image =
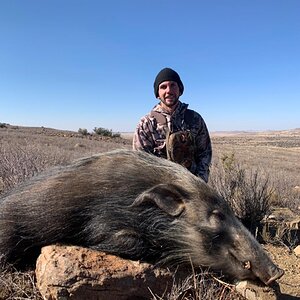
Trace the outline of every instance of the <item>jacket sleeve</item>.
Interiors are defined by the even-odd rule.
[[[208,130],[206,125],[202,117],[198,114],[197,122],[198,128],[197,132],[195,136],[195,161],[192,165],[190,169],[191,172],[200,177],[206,182],[208,182],[209,174],[209,168],[211,163],[212,157],[212,149],[211,142]]]
[[[153,153],[155,145],[151,132],[152,132],[152,126],[151,122],[147,117],[143,117],[138,124],[135,131],[133,139],[133,150],[140,150],[145,151],[151,153]]]

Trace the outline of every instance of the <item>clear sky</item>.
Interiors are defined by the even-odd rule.
[[[137,123],[157,102],[153,90],[153,81],[159,70],[165,67],[171,67],[179,73],[186,89],[180,99],[203,116],[210,131],[235,130],[275,130],[300,128],[300,0],[105,0],[0,0],[0,122],[14,125],[37,126],[74,130],[84,128],[91,132],[94,127],[103,127],[117,132],[134,131]]]

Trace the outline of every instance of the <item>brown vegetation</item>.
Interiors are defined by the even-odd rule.
[[[67,131],[62,131],[46,128],[35,128],[12,126],[9,125],[4,128],[0,128],[0,189],[8,189],[34,175],[52,166],[65,165],[76,159],[98,153],[120,148],[130,148],[131,144],[129,140],[118,138],[112,138],[104,136],[94,135],[83,135],[79,133]]]
[[[299,190],[300,182],[300,129],[294,129],[296,130],[253,133],[235,133],[212,134],[214,161],[212,169],[212,177],[219,173],[222,160],[227,157],[234,157],[234,163],[237,168],[242,168],[245,172],[254,174],[258,172],[260,181],[264,182],[268,181],[268,186],[273,190],[270,201],[274,205],[286,207],[297,210],[300,204],[300,194]]]

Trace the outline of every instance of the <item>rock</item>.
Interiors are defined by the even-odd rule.
[[[297,257],[300,257],[300,245],[299,245],[294,249],[294,253],[295,253]]]
[[[250,281],[240,281],[236,286],[236,291],[242,295],[245,298],[249,300],[277,300],[278,298],[278,294],[280,294],[279,288],[272,287],[263,285],[258,285],[260,284]]]
[[[151,299],[151,293],[160,296],[171,289],[174,277],[172,272],[166,269],[158,269],[149,264],[126,260],[100,252],[85,248],[73,246],[60,246],[54,245],[44,247],[37,261],[36,268],[37,286],[44,299],[58,300],[71,299],[75,300],[90,299],[104,300],[111,299],[119,300],[126,299]]]

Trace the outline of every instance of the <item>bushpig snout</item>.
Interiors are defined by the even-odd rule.
[[[274,276],[270,278],[269,279],[268,281],[264,282],[266,285],[270,285],[275,281],[283,276],[285,272],[284,271],[284,270],[279,268],[275,266],[276,271],[275,269],[273,273],[274,275]]]
[[[186,213],[188,216],[189,223],[193,223],[193,226],[187,227],[186,242],[190,248],[198,250],[194,253],[193,261],[198,261],[200,252],[201,261],[199,264],[207,266],[213,269],[221,271],[232,279],[244,280],[248,279],[261,281],[265,284],[269,285],[284,274],[283,270],[276,266],[263,248],[254,237],[234,215],[232,211],[225,201],[212,193],[207,193],[202,188],[201,194],[208,200],[205,213],[202,205],[200,212],[192,203],[186,203]],[[206,256],[201,254],[206,252]],[[208,216],[205,219],[204,215]]]
[[[243,262],[243,268],[251,273],[253,278],[251,279],[258,279],[267,285],[270,285],[275,281],[280,278],[284,275],[284,270],[283,270],[275,265],[268,259],[264,262],[265,269],[264,267],[257,268],[257,261],[254,261],[253,265],[251,261],[247,261]],[[249,278],[247,279],[250,279],[250,274],[245,276]]]
[[[253,272],[264,284],[269,285],[270,285],[275,281],[280,278],[284,275],[284,270],[278,267],[269,260],[268,260],[262,264],[264,265],[260,267],[262,268],[258,268],[254,267],[253,270]],[[263,266],[266,268],[264,270]],[[255,262],[254,265],[255,267]]]
[[[261,246],[248,230],[244,227],[238,221],[237,226],[238,230],[234,235],[236,240],[234,244],[234,248],[230,252],[236,259],[236,260],[241,262],[244,269],[250,272],[257,278],[263,282],[264,284],[269,285],[284,275],[284,270],[276,266]]]

